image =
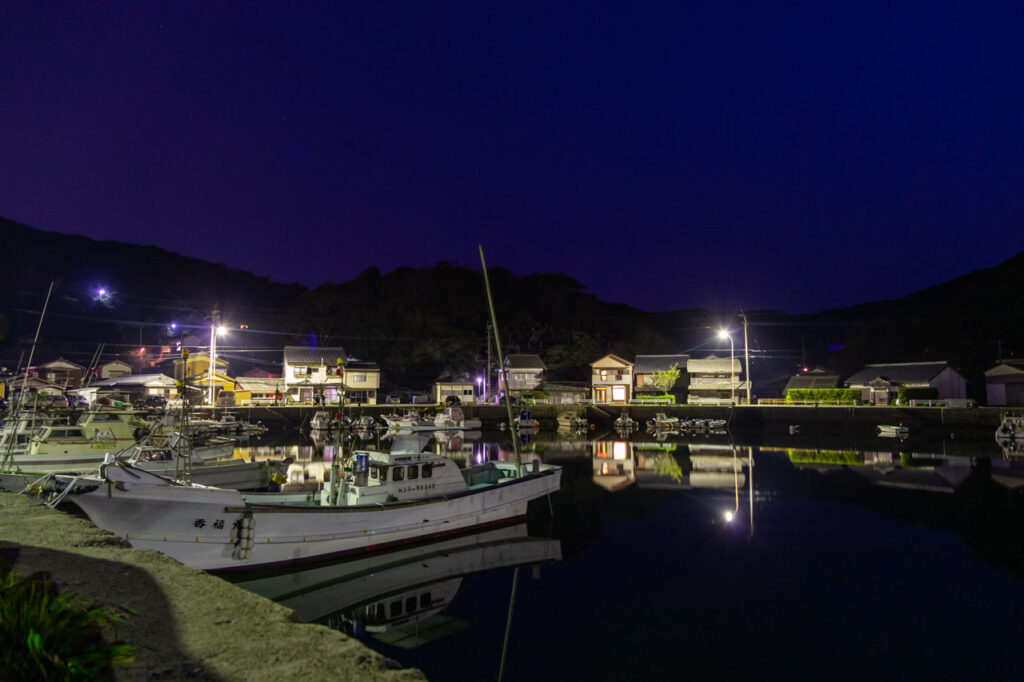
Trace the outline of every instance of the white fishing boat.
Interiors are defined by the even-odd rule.
[[[616,419],[614,422],[614,426],[616,430],[628,430],[638,428],[638,422],[630,417],[627,412],[623,411]]]
[[[652,427],[658,430],[670,430],[679,428],[679,417],[668,417],[665,413],[655,413],[655,416],[648,420],[648,426]]]
[[[891,438],[905,438],[909,436],[909,428],[902,425],[878,425],[879,436]]]
[[[81,426],[59,423],[51,423],[37,429],[28,440],[24,450],[0,454],[0,458],[6,463],[4,470],[23,473],[80,472],[92,470],[102,463],[107,454],[121,449],[116,440],[102,433],[93,438],[88,438]]]
[[[588,428],[588,422],[584,417],[572,412],[566,412],[558,415],[557,420],[558,428],[563,430],[584,429]]]
[[[525,517],[528,501],[556,492],[560,487],[561,467],[534,463],[530,470],[511,464],[491,462],[461,470],[450,459],[430,453],[356,452],[356,472],[334,482],[325,482],[320,490],[295,493],[243,493],[239,491],[180,484],[124,464],[105,464],[87,491],[80,486],[68,495],[98,526],[127,539],[135,547],[160,551],[190,566],[210,570],[234,570],[288,564],[394,547],[428,538],[436,538]]]
[[[435,416],[434,423],[435,428],[443,430],[472,430],[482,428],[482,421],[478,419],[466,419],[462,408],[457,406],[450,406],[441,411]]]
[[[538,420],[534,418],[529,410],[521,410],[519,416],[514,421],[514,426],[521,431],[534,431],[539,430],[540,424]]]
[[[394,414],[382,415],[381,419],[385,421],[389,429],[408,431],[415,431],[420,430],[424,431],[433,430],[437,428],[433,420],[426,419],[419,411],[412,409],[400,414]]]
[[[121,407],[105,407],[99,406],[81,413],[76,424],[82,428],[87,438],[99,440],[113,440],[118,442],[120,447],[129,446],[145,437],[152,429],[139,412]]]

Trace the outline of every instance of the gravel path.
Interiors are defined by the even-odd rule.
[[[121,610],[126,620],[107,636],[135,645],[135,662],[115,667],[116,680],[324,680],[409,681],[426,679],[418,669],[398,669],[396,664],[344,634],[323,626],[294,622],[289,609],[155,552],[131,549],[125,541],[72,514],[52,510],[27,497],[0,492],[0,556],[24,576],[44,571],[61,588]]]

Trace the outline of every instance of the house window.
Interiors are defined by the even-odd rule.
[[[612,386],[612,398],[613,402],[624,402],[626,399],[626,395],[625,386],[620,385]]]
[[[353,383],[366,383],[366,374],[353,374],[351,378]]]
[[[401,600],[396,600],[390,604],[390,614],[391,618],[396,618],[402,615],[402,604]]]
[[[310,368],[305,366],[294,366],[293,369],[293,375],[298,376],[302,376],[310,374]]]

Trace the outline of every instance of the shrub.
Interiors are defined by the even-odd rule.
[[[918,387],[914,388],[908,387],[900,387],[897,391],[897,398],[902,406],[908,404],[910,400],[935,400],[939,398],[939,392],[937,388],[933,387]]]
[[[132,646],[121,643],[108,644],[102,637],[101,629],[107,624],[121,622],[119,616],[98,605],[86,605],[74,597],[58,593],[47,579],[23,578],[0,564],[0,680],[87,680],[110,677],[110,667],[115,664],[133,661]]]
[[[787,403],[798,402],[813,402],[843,404],[860,404],[861,390],[850,388],[830,388],[826,389],[788,389],[785,398]]]

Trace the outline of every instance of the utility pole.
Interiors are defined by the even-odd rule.
[[[748,319],[744,312],[740,309],[739,314],[743,322],[744,332],[744,343],[745,365],[746,391],[747,405],[751,404],[751,388],[752,382],[750,374],[749,346],[748,341]]]

